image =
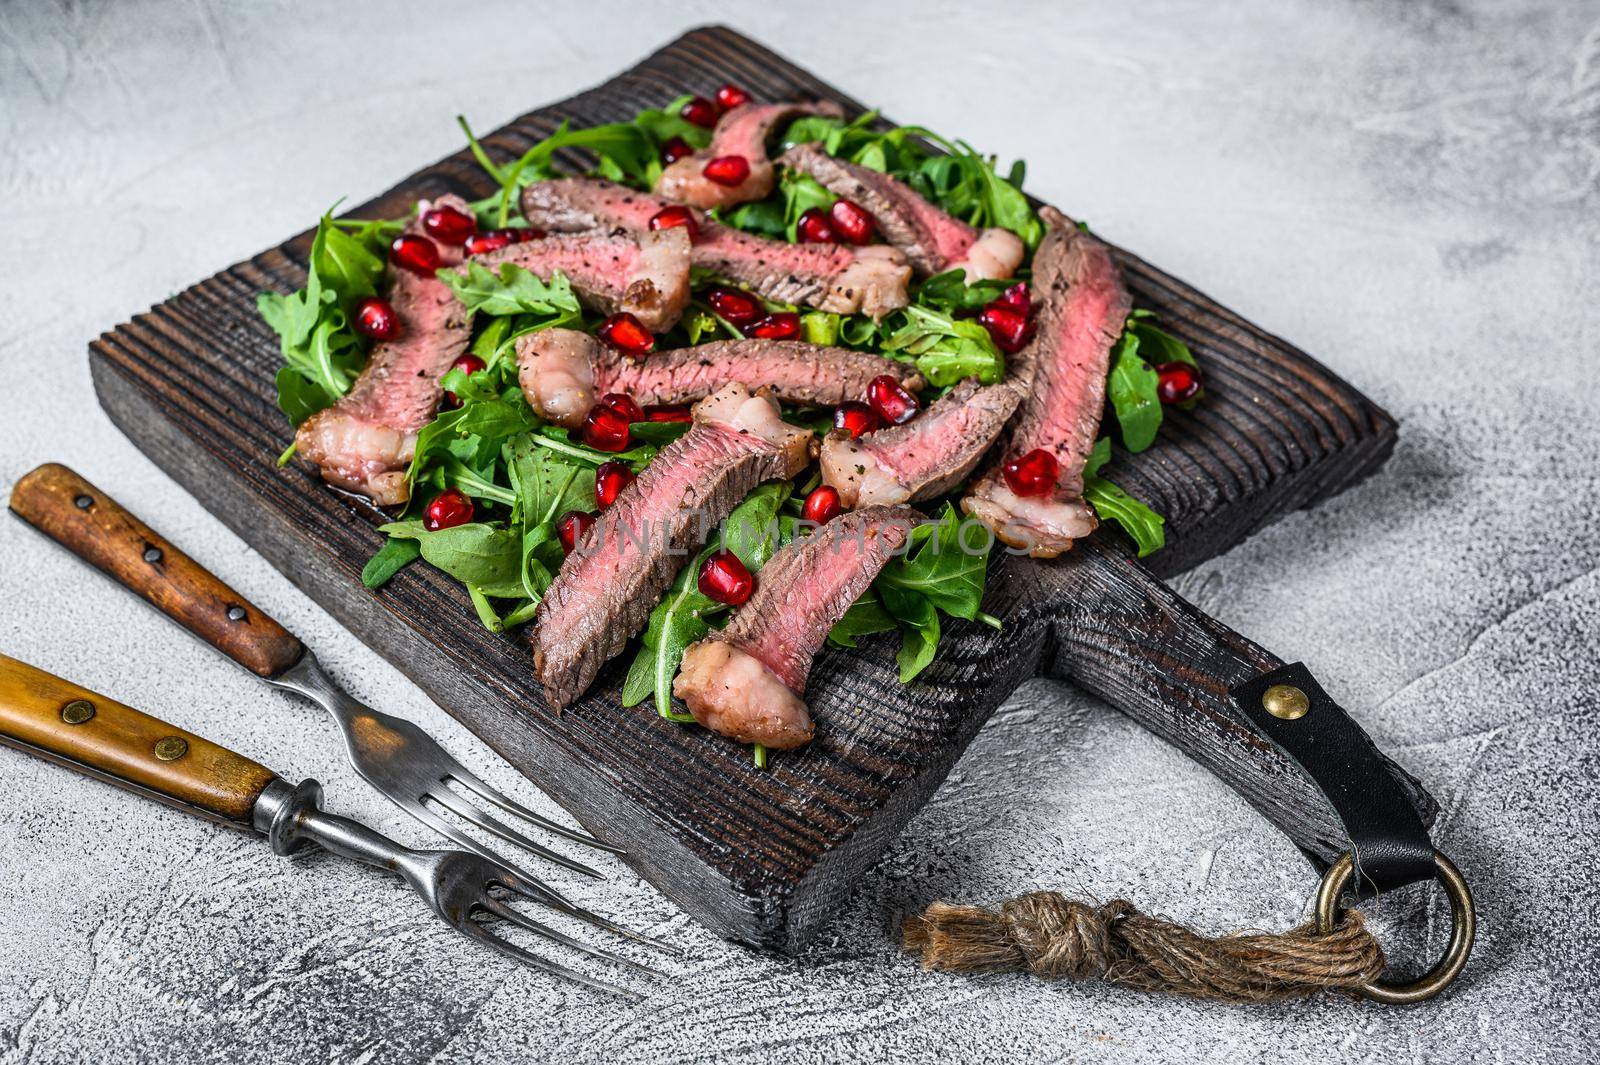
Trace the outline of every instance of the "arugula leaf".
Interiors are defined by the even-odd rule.
[[[1158,374],[1139,354],[1140,340],[1135,332],[1125,330],[1111,351],[1111,367],[1107,383],[1107,391],[1119,424],[1124,445],[1130,452],[1137,453],[1146,449],[1153,443],[1162,420],[1162,411],[1157,392]]]
[[[947,387],[969,376],[976,376],[986,384],[998,382],[1005,374],[1005,360],[987,330],[976,319],[958,319],[949,314],[914,303],[903,309],[904,324],[880,342],[885,353],[903,352],[912,357],[922,375],[934,386]]]
[[[887,563],[873,585],[887,614],[895,619],[902,633],[902,645],[897,656],[902,684],[911,681],[932,661],[940,636],[939,613],[999,626],[999,621],[980,611],[988,558],[994,540],[986,534],[981,539],[983,550],[972,552],[963,533],[967,524],[948,502],[938,522],[920,525],[908,539],[906,554]]]
[[[469,311],[498,316],[525,314],[554,319],[544,326],[563,325],[581,321],[581,308],[568,280],[560,271],[554,272],[549,283],[515,263],[502,263],[497,274],[476,261],[468,261],[465,274],[452,269],[439,269],[437,274]]]
[[[894,631],[898,626],[896,619],[885,610],[879,597],[870,587],[848,610],[829,632],[828,641],[838,646],[850,648],[857,646],[857,639],[862,636],[883,632]]]
[[[554,524],[569,510],[587,511],[594,505],[594,480],[590,466],[565,461],[554,453],[535,445],[531,434],[523,434],[507,444],[505,450],[508,473],[515,495],[511,527],[520,530],[520,576],[525,594],[536,603],[543,595],[563,559],[556,537]]]
[[[378,530],[394,538],[417,540],[422,557],[431,564],[466,584],[476,586],[483,594],[506,598],[520,597],[523,593],[520,572],[520,551],[516,536],[510,530],[481,522],[473,522],[451,528],[428,531],[419,519],[386,524]]]
[[[420,555],[420,544],[417,540],[391,537],[369,560],[362,570],[361,579],[363,586],[369,589],[376,589],[384,585],[396,574]]]
[[[1163,546],[1165,542],[1164,521],[1163,517],[1113,483],[1097,475],[1086,475],[1084,487],[1084,498],[1102,519],[1114,521],[1130,536],[1136,545],[1138,557],[1144,557]]]

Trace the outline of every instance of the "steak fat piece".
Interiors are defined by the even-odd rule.
[[[889,559],[903,549],[919,516],[907,507],[868,507],[842,516],[781,548],[760,572],[756,591],[725,628],[688,647],[673,689],[701,725],[743,743],[760,743],[772,749],[792,749],[808,743],[815,732],[810,712],[803,698],[812,661],[831,630],[873,581]]]
[[[836,104],[820,102],[815,104],[794,103],[741,105],[724,113],[716,124],[709,147],[673,162],[662,171],[655,190],[662,198],[706,210],[764,199],[775,187],[775,170],[767,150],[767,141],[779,125],[804,115],[842,117],[843,111]],[[706,174],[707,163],[731,157],[743,158],[749,170],[743,179],[732,185],[720,183]]]
[[[691,430],[661,450],[636,480],[621,491],[567,558],[535,611],[531,639],[535,668],[549,704],[558,711],[570,705],[588,688],[604,663],[621,652],[629,639],[644,627],[653,608],[683,566],[738,503],[762,482],[791,478],[806,466],[812,433],[783,422],[775,400],[732,383],[695,405]]]

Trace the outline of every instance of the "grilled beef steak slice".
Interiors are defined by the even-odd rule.
[[[674,325],[689,302],[690,245],[687,231],[680,227],[651,232],[647,229],[634,235],[559,235],[513,244],[472,259],[495,271],[504,263],[515,263],[547,281],[557,269],[566,275],[579,299],[589,309],[607,315],[623,311],[635,315],[646,329],[659,334]]]
[[[704,209],[727,206],[763,199],[771,193],[775,184],[775,170],[767,151],[767,140],[778,126],[803,115],[823,115],[842,118],[842,109],[829,101],[815,104],[746,104],[727,111],[717,122],[709,147],[673,162],[664,169],[656,184],[656,193],[666,199]],[[734,185],[720,184],[705,175],[705,166],[713,159],[742,157],[748,166],[748,174]]]
[[[778,163],[807,174],[836,195],[854,202],[872,214],[886,242],[904,252],[919,275],[935,275],[961,266],[968,281],[1010,278],[1020,265],[1026,251],[1020,237],[1005,228],[993,227],[979,231],[940,209],[898,179],[863,166],[835,158],[814,143],[798,145],[781,156]]]
[[[919,516],[907,507],[875,506],[847,513],[780,549],[759,573],[757,590],[726,627],[687,649],[673,689],[701,725],[740,741],[784,750],[799,747],[812,739],[813,724],[803,696],[812,662],[831,629],[874,580],[886,562],[903,547]]]
[[[982,387],[974,377],[963,381],[910,422],[853,438],[847,430],[832,430],[824,440],[820,457],[823,481],[836,489],[845,507],[913,502],[941,495],[965,480],[1000,434],[1021,400],[1020,390],[1009,382]]]
[[[800,304],[840,314],[862,312],[877,320],[907,304],[911,267],[904,254],[884,244],[858,247],[824,244],[793,244],[765,239],[700,217],[700,232],[691,249],[691,264],[746,286],[768,300]],[[640,234],[649,232],[649,220],[669,203],[664,200],[597,178],[567,178],[533,183],[522,192],[521,209],[531,225],[556,233]]]
[[[778,400],[798,405],[831,406],[866,395],[868,384],[877,376],[889,374],[914,391],[923,381],[910,364],[853,349],[813,345],[799,341],[752,339],[730,340],[656,352],[643,359],[631,359],[583,332],[561,329],[549,329],[521,336],[516,343],[520,385],[532,408],[546,419],[571,428],[579,426],[599,395],[623,391],[641,405],[688,403],[702,399],[729,383],[741,383],[751,390],[767,388]]]
[[[762,482],[795,476],[807,463],[811,433],[782,422],[776,401],[752,394],[741,385],[731,384],[696,405],[692,429],[662,450],[604,513],[559,570],[534,615],[532,639],[535,669],[550,705],[558,710],[569,706],[591,683],[605,662],[619,653],[629,639],[643,628],[653,607],[697,547],[745,496]]]
[[[1055,489],[1043,496],[1017,496],[1007,484],[998,463],[986,471],[961,502],[964,509],[990,526],[1001,540],[1036,557],[1053,557],[1070,548],[1072,541],[1093,531],[1097,523],[1093,510],[1082,500],[1084,465],[1098,434],[1111,346],[1120,336],[1132,304],[1108,248],[1052,207],[1040,212],[1049,229],[1033,262],[1034,287],[1039,304],[1036,338],[1016,359],[1017,380],[1026,390],[1015,427],[1004,451],[1008,459],[1043,448],[1060,463]]]
[[[465,349],[470,339],[470,316],[446,285],[432,276],[422,276],[392,264],[387,268],[388,296],[401,326],[397,338],[373,344],[365,367],[347,394],[332,406],[312,415],[296,430],[295,453],[298,460],[317,469],[327,482],[370,497],[381,506],[403,503],[410,497],[404,473],[414,454],[417,432],[435,416],[442,393],[438,381]],[[420,217],[433,206],[447,206],[470,215],[472,209],[459,197],[449,195],[419,203],[417,214],[406,225],[405,232],[425,236]],[[437,244],[442,266],[458,265],[462,251],[456,246]]]

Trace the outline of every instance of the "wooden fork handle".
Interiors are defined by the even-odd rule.
[[[0,654],[0,742],[55,760],[79,771],[215,820],[246,827],[257,798],[276,775],[265,767],[191,733],[15,659]]]
[[[305,650],[297,638],[115,501],[67,467],[50,462],[28,473],[15,484],[10,497],[11,510],[84,560],[90,562],[241,665],[264,678],[278,675],[296,662]]]

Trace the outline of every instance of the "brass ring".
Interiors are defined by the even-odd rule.
[[[1457,867],[1442,853],[1435,851],[1436,877],[1445,889],[1452,910],[1452,934],[1445,954],[1435,966],[1417,980],[1402,984],[1388,983],[1378,979],[1355,990],[1364,997],[1388,1004],[1412,1004],[1432,998],[1453,982],[1464,968],[1475,940],[1476,918],[1471,891]],[[1354,872],[1354,856],[1347,851],[1323,876],[1316,897],[1316,920],[1318,932],[1325,935],[1332,931],[1339,908],[1338,901]]]

